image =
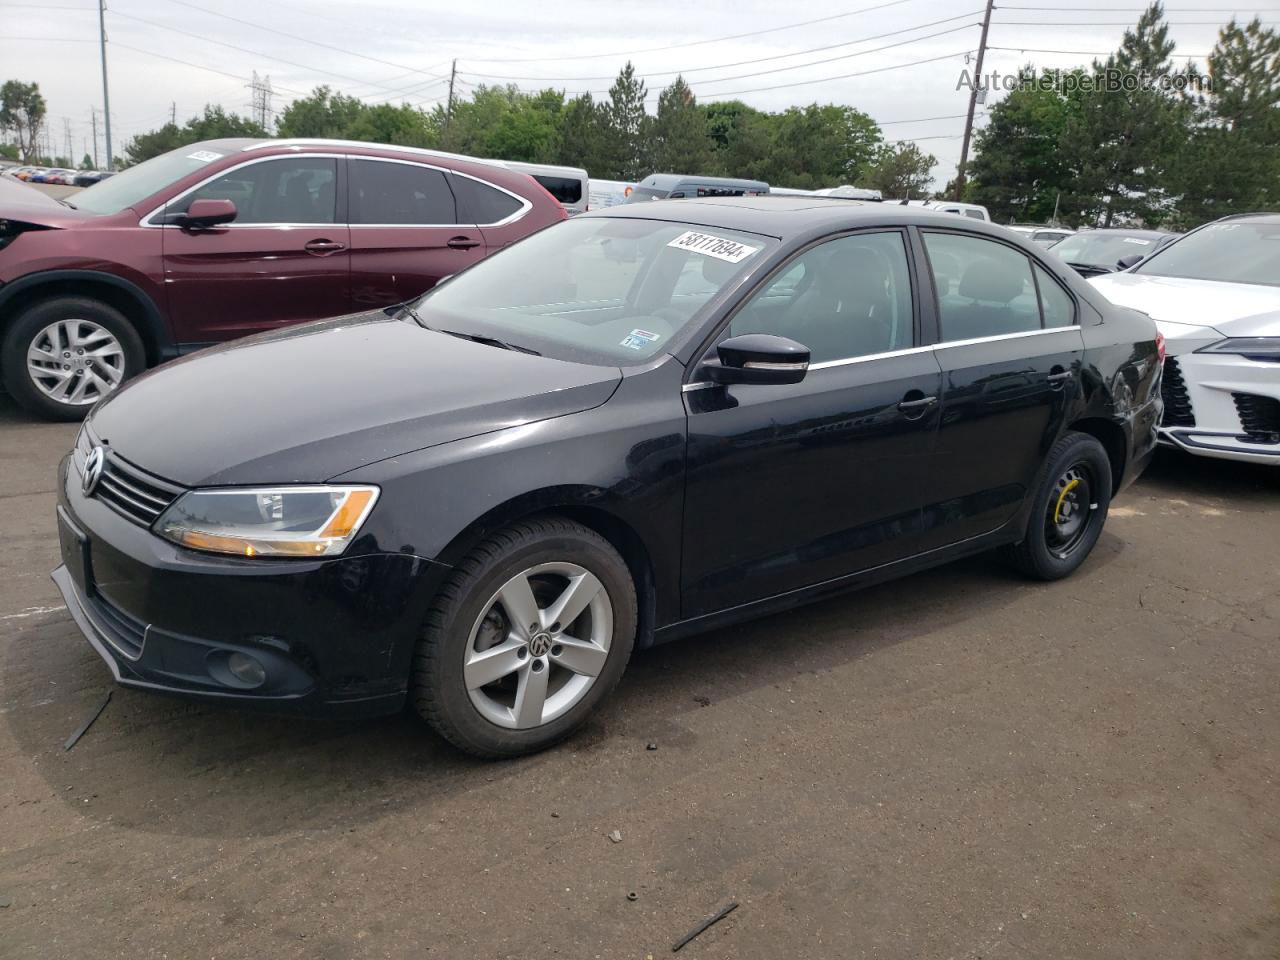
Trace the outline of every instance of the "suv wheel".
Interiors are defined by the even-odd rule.
[[[637,623],[636,592],[626,564],[609,542],[590,529],[563,518],[548,517],[519,523],[484,540],[458,567],[442,588],[428,615],[416,656],[412,691],[417,710],[442,736],[464,751],[492,760],[542,750],[571,734],[616,685],[630,657]]]
[[[1026,536],[1010,550],[1015,566],[1027,575],[1042,580],[1055,580],[1073,573],[1088,556],[1100,535],[1108,513],[1112,487],[1112,471],[1107,452],[1096,438],[1083,433],[1068,432],[1050,450],[1042,481],[1035,495]]]
[[[136,330],[118,310],[100,301],[85,297],[59,296],[32,304],[17,316],[8,329],[0,353],[6,390],[27,410],[43,418],[58,420],[80,420],[99,401],[145,367],[145,350]]]

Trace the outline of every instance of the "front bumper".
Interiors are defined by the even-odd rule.
[[[1247,424],[1242,419],[1240,398],[1251,398],[1244,402],[1255,409],[1258,404],[1280,403],[1280,364],[1256,361],[1236,355],[1189,352],[1172,354],[1185,394],[1181,417],[1171,418],[1166,404],[1166,417],[1159,434],[1162,442],[1196,455],[1280,466],[1280,435],[1258,430],[1256,419]]]
[[[341,711],[363,715],[393,712],[402,707],[408,685],[413,650],[430,600],[449,567],[411,555],[375,552],[318,561],[247,560],[201,554],[172,545],[79,491],[79,478],[67,458],[60,469],[58,523],[63,563],[52,573],[74,621],[122,685],[202,699],[317,713]],[[244,684],[229,669],[229,658],[236,653],[249,656],[263,667],[266,679],[255,687]]]

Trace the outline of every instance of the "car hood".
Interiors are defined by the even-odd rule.
[[[89,218],[88,214],[68,207],[39,190],[13,178],[0,178],[0,219],[12,220],[44,227],[56,228],[79,223]]]
[[[158,368],[126,385],[97,407],[88,422],[95,439],[134,464],[161,477],[188,486],[238,484],[321,482],[369,463],[438,444],[589,409],[607,401],[622,377],[618,368],[574,364],[460,339],[376,312],[300,325],[204,351]]]
[[[1224,336],[1267,336],[1260,329],[1275,325],[1275,317],[1280,315],[1280,287],[1178,278],[1132,273],[1117,273],[1093,278],[1088,281],[1113,303],[1139,310],[1150,315],[1167,338],[1220,334]]]

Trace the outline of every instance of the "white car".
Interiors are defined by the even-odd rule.
[[[1280,466],[1280,213],[1234,216],[1198,228],[1127,271],[1105,275],[1089,280],[1112,302],[1150,314],[1165,337],[1167,355],[1162,390],[1165,403],[1160,440],[1197,455]]]

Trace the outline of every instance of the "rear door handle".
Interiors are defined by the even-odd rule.
[[[447,246],[453,249],[457,249],[464,250],[473,248],[481,245],[481,241],[465,236],[456,236],[447,241]]]
[[[1056,389],[1061,385],[1072,378],[1073,374],[1071,371],[1063,370],[1058,370],[1048,374],[1046,380]]]
[[[924,415],[928,408],[937,402],[937,396],[926,396],[918,399],[904,400],[898,403],[897,408],[906,415],[908,419],[915,419]]]
[[[309,253],[319,256],[325,256],[345,249],[346,245],[342,243],[325,239],[315,239],[305,244],[304,249]]]

